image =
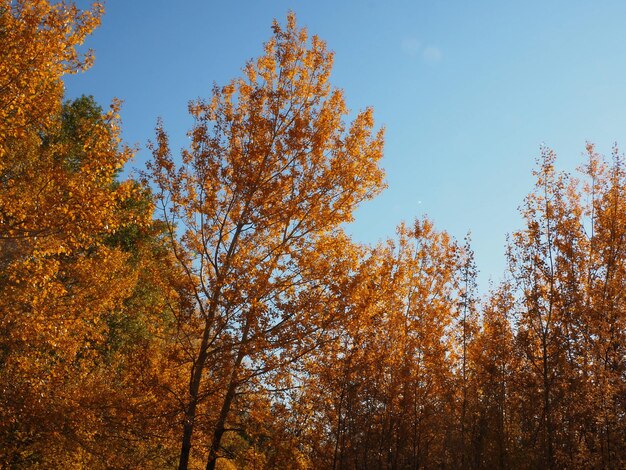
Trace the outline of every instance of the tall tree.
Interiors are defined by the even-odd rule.
[[[593,321],[589,314],[586,290],[591,278],[596,275],[596,269],[590,269],[590,250],[597,242],[585,232],[585,227],[597,227],[597,221],[589,223],[584,217],[591,212],[583,203],[579,182],[568,174],[554,170],[555,153],[544,148],[538,171],[536,190],[528,197],[523,212],[528,227],[515,234],[510,258],[520,291],[517,343],[525,359],[519,372],[526,393],[525,408],[520,411],[526,428],[524,432],[528,452],[540,452],[536,462],[549,468],[578,465],[581,431],[581,407],[589,399],[584,385],[586,353],[584,345]],[[532,401],[542,404],[541,410],[532,410]],[[592,177],[592,187],[598,188]]]
[[[543,149],[537,176],[536,191],[528,196],[523,212],[527,225],[526,229],[513,234],[515,250],[511,250],[510,260],[516,280],[522,290],[518,335],[528,361],[527,368],[529,387],[528,406],[532,407],[541,402],[540,411],[525,410],[528,418],[537,413],[540,417],[536,422],[531,418],[528,439],[530,448],[540,452],[539,463],[550,469],[555,467],[555,383],[561,371],[559,367],[563,352],[560,334],[563,320],[559,294],[560,279],[557,267],[560,242],[557,226],[566,215],[564,196],[565,180],[559,175],[555,175],[554,165],[555,153],[548,149]],[[541,442],[537,450],[533,445],[537,439]]]
[[[453,447],[448,436],[457,428],[452,359],[452,335],[454,331],[454,321],[459,313],[461,260],[458,246],[446,233],[436,231],[430,220],[417,220],[413,226],[400,225],[396,239],[375,248],[361,267],[359,284],[352,291],[350,320],[343,323],[337,333],[309,364],[309,376],[303,398],[314,412],[309,424],[317,432],[308,440],[317,442],[311,449],[313,465],[317,468],[349,469],[362,468],[413,468],[454,465]]]
[[[150,203],[132,209],[132,201],[140,195],[139,187],[130,182],[116,183],[116,174],[130,155],[129,150],[119,150],[118,121],[115,110],[105,113],[91,101],[84,99],[65,106],[44,131],[36,127],[27,129],[24,136],[4,146],[10,166],[4,167],[0,184],[0,312],[1,348],[0,373],[4,387],[1,403],[3,448],[11,465],[26,462],[45,464],[47,458],[60,461],[60,455],[71,440],[76,448],[83,439],[80,434],[90,427],[87,414],[75,415],[73,410],[80,410],[80,398],[89,387],[83,374],[91,368],[106,337],[107,325],[105,320],[110,311],[121,308],[125,299],[131,295],[137,275],[128,263],[130,255],[119,245],[110,243],[111,237],[130,226],[147,227],[151,211]]]
[[[515,380],[517,376],[519,359],[514,341],[514,333],[511,323],[514,313],[515,301],[514,290],[509,281],[505,281],[490,293],[482,305],[482,320],[474,341],[470,344],[469,357],[475,372],[473,380],[479,398],[476,404],[477,422],[471,432],[471,446],[469,450],[473,468],[496,469],[518,468],[525,457],[516,453],[519,449],[519,416],[516,412],[518,405],[518,398]]]
[[[120,144],[119,104],[114,102],[110,111],[104,112],[92,99],[84,97],[64,105],[62,76],[88,68],[92,55],[83,56],[76,49],[98,24],[103,7],[96,2],[91,10],[81,11],[70,3],[35,0],[0,1],[0,221],[0,442],[0,465],[11,468],[85,465],[92,467],[124,466],[113,449],[119,449],[120,435],[129,436],[127,423],[134,420],[131,403],[138,396],[126,391],[127,405],[110,380],[131,382],[122,365],[130,356],[119,346],[132,331],[120,328],[119,318],[129,315],[128,306],[140,297],[137,282],[146,264],[141,258],[140,238],[147,238],[152,206],[137,183],[116,181],[122,167],[133,153]],[[137,314],[130,323],[157,326],[156,317],[144,318]]]
[[[189,134],[191,142],[178,165],[171,156],[165,131],[159,124],[150,170],[161,215],[168,229],[171,249],[186,275],[186,289],[192,293],[189,315],[180,330],[190,358],[189,385],[183,396],[184,412],[179,469],[188,468],[196,422],[210,436],[206,468],[214,470],[237,396],[244,386],[263,387],[291,362],[315,346],[320,334],[338,313],[328,308],[325,298],[334,296],[332,278],[352,255],[349,239],[341,234],[340,225],[351,220],[356,204],[375,195],[381,187],[382,173],[377,164],[382,155],[383,133],[373,131],[372,109],[358,113],[349,127],[344,123],[347,112],[342,92],[329,86],[332,57],[321,40],[296,27],[295,15],[289,14],[285,29],[275,22],[273,38],[265,45],[265,54],[244,67],[244,76],[223,87],[215,87],[211,99],[192,103],[189,108],[195,123]],[[200,407],[210,397],[213,409]]]
[[[457,363],[457,373],[460,391],[460,408],[459,412],[460,426],[459,432],[460,448],[460,468],[470,468],[476,466],[472,459],[472,455],[470,443],[471,428],[475,427],[477,392],[476,386],[474,364],[470,356],[470,351],[478,329],[478,311],[476,295],[477,283],[476,284],[477,269],[474,259],[474,253],[471,247],[471,237],[469,232],[465,238],[460,264],[459,283],[460,299],[459,316],[456,326],[456,338],[458,354]]]
[[[591,466],[609,468],[619,468],[626,463],[626,448],[623,437],[626,427],[623,417],[626,410],[625,392],[626,388],[626,307],[623,293],[626,280],[626,213],[624,209],[626,198],[626,173],[623,157],[615,146],[611,163],[596,152],[590,143],[587,147],[588,163],[581,168],[588,181],[584,189],[588,201],[584,213],[587,219],[588,234],[583,245],[585,268],[577,284],[583,288],[577,305],[581,313],[578,326],[580,349],[579,358],[581,382],[585,378],[585,399],[581,402],[586,405],[581,417],[581,441],[585,443],[586,451],[581,451],[580,463]]]

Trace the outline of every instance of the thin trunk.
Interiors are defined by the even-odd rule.
[[[466,319],[467,307],[465,305],[463,315],[463,345],[462,368],[462,379],[463,383],[462,388],[463,395],[462,399],[461,420],[461,468],[466,468],[466,431],[465,427],[466,421],[467,395],[467,374],[466,370],[467,364],[466,365],[467,355],[467,338]]]
[[[505,417],[506,403],[506,374],[504,361],[502,361],[501,368],[501,379],[499,413],[499,434],[498,438],[499,450],[499,469],[504,470],[505,469],[506,457],[505,453],[506,451]]]
[[[201,342],[199,354],[194,365],[191,380],[189,386],[189,402],[185,413],[181,450],[179,461],[178,470],[187,470],[189,462],[196,413],[202,376],[208,354],[208,348],[211,331],[211,326],[217,307],[217,303],[214,299],[211,303]],[[215,300],[219,295],[218,291],[214,297]]]
[[[547,188],[547,179],[544,185],[546,228],[546,233],[549,264],[549,299],[548,314],[545,323],[542,327],[543,380],[545,425],[546,439],[546,458],[547,468],[551,470],[553,467],[553,443],[552,416],[550,390],[550,384],[548,362],[548,352],[547,348],[548,332],[551,326],[554,303],[554,294],[555,272],[553,254],[553,242],[550,223],[550,215],[549,200]]]
[[[187,470],[189,461],[193,431],[201,379],[206,358],[206,348],[202,348],[195,365],[189,388],[190,398],[185,414],[182,442],[178,470]]]
[[[225,432],[227,419],[238,385],[238,375],[241,364],[245,355],[245,350],[249,332],[250,322],[246,321],[242,334],[241,345],[234,364],[229,385],[222,406],[218,420],[216,424],[207,462],[206,470],[215,470],[217,461],[221,445],[221,440]]]
[[[342,389],[340,397],[337,425],[336,438],[334,453],[333,458],[333,467],[332,465],[333,470],[336,470],[337,466],[337,459],[339,451],[339,446],[341,434],[342,422],[342,411],[345,391],[345,387],[346,386],[342,385]]]
[[[549,372],[548,368],[547,339],[545,335],[542,339],[543,359],[543,371],[544,405],[546,444],[546,468],[551,469],[553,468],[553,440],[552,417],[550,394]]]
[[[206,314],[206,319],[198,357],[192,370],[192,377],[189,388],[190,398],[188,407],[185,413],[185,421],[183,427],[183,433],[180,458],[178,470],[187,470],[189,461],[197,405],[198,401],[201,382],[209,348],[211,332],[218,307],[218,302],[221,295],[220,278],[219,273],[216,272],[217,280],[217,287],[213,291],[208,311]],[[224,269],[227,270],[232,256],[235,251],[241,231],[244,223],[240,221],[237,225],[232,241],[228,247]],[[201,299],[196,294],[196,299],[203,314]]]

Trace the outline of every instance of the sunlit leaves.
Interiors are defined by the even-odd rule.
[[[169,151],[167,137],[159,124],[150,173],[163,220],[168,224],[173,253],[186,274],[197,314],[203,321],[180,324],[194,340],[188,353],[195,358],[186,420],[194,420],[203,387],[215,387],[221,412],[209,420],[208,429],[214,428],[210,462],[215,461],[236,389],[254,377],[272,376],[309,349],[314,349],[317,336],[338,313],[328,309],[332,298],[338,294],[330,287],[327,267],[351,254],[351,242],[339,232],[339,224],[350,221],[355,205],[379,192],[383,174],[377,164],[382,156],[382,131],[375,132],[371,109],[359,113],[351,124],[344,123],[348,112],[341,91],[333,90],[328,81],[333,59],[323,42],[296,27],[294,14],[289,16],[285,29],[275,22],[273,38],[265,45],[265,54],[245,67],[245,76],[213,90],[212,98],[191,103],[189,109],[196,122],[189,134],[192,143],[182,156],[182,167],[176,164]],[[214,362],[224,369],[204,373]],[[191,428],[187,426],[184,441],[189,447]],[[205,374],[219,383],[203,385]]]

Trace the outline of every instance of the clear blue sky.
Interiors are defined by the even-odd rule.
[[[89,72],[66,79],[68,97],[91,93],[104,106],[115,96],[125,101],[122,113],[125,141],[143,146],[132,166],[141,167],[146,158],[145,142],[152,137],[157,117],[162,116],[175,148],[182,148],[190,121],[185,110],[188,100],[208,95],[213,82],[220,84],[239,74],[245,61],[260,54],[262,45],[270,36],[273,17],[283,22],[289,9],[297,13],[298,23],[323,39],[336,54],[332,83],[344,89],[349,107],[355,111],[373,105],[377,122],[387,127],[384,162],[389,187],[379,198],[362,206],[349,230],[357,241],[375,242],[393,234],[397,223],[428,214],[438,226],[460,239],[471,228],[479,270],[481,290],[486,290],[488,278],[499,279],[504,269],[505,235],[519,228],[522,222],[516,209],[533,186],[532,170],[542,142],[556,150],[561,168],[572,169],[579,165],[586,140],[594,141],[601,152],[608,153],[614,141],[626,145],[626,2],[618,1],[397,1],[306,1],[108,0],[102,26],[87,42],[96,52],[96,63]]]

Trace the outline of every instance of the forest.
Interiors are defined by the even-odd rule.
[[[503,279],[480,294],[470,236],[458,241],[425,217],[401,224],[390,239],[377,244],[355,243],[344,229],[361,203],[376,197],[386,186],[382,165],[384,129],[374,122],[373,108],[350,114],[342,91],[331,84],[333,55],[323,40],[302,29],[293,13],[273,23],[261,56],[243,64],[241,76],[214,87],[208,97],[190,102],[187,148],[170,149],[168,129],[159,120],[150,146],[151,160],[139,173],[124,172],[136,151],[121,140],[120,102],[103,105],[88,96],[66,100],[63,77],[88,70],[94,57],[81,46],[104,17],[101,3],[86,9],[46,0],[0,0],[0,468],[11,469],[612,469],[626,468],[626,168],[620,149],[605,157],[589,142],[577,172],[559,171],[553,149],[541,147],[534,174],[536,183],[520,206],[520,229],[509,236]]]

